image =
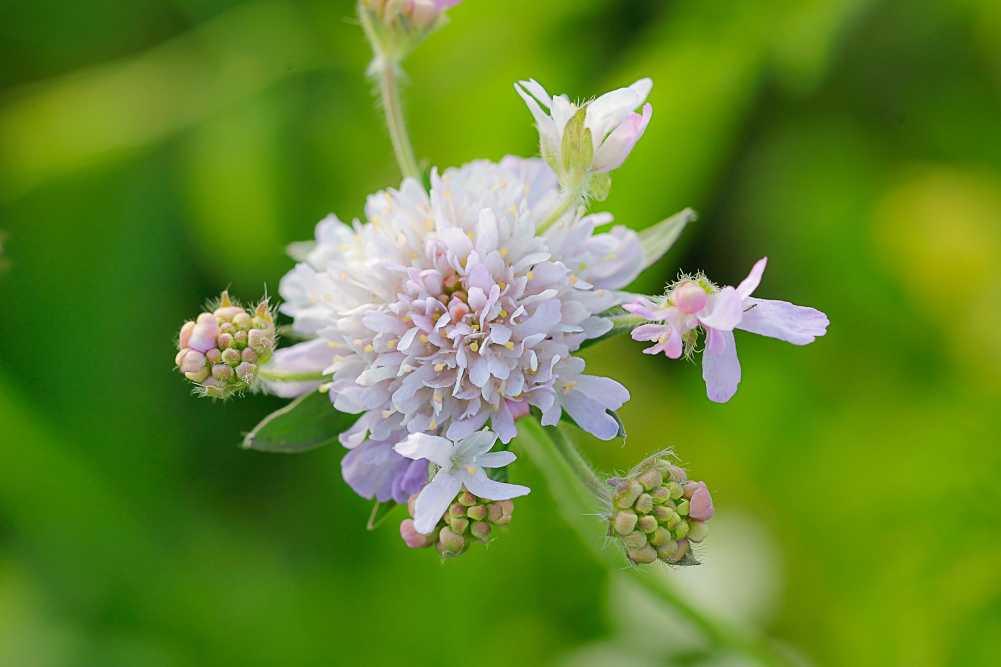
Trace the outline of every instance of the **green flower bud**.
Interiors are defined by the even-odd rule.
[[[688,529],[687,538],[692,542],[697,543],[701,542],[708,537],[709,531],[708,523],[700,521],[690,520],[688,523]]]
[[[656,506],[653,510],[652,514],[659,523],[665,523],[675,514],[669,507],[663,506]]]
[[[635,529],[638,519],[637,515],[632,510],[623,510],[616,514],[613,526],[616,532],[620,535],[627,535]]]
[[[650,564],[657,560],[658,555],[654,547],[653,547],[648,544],[638,549],[628,551],[628,556],[634,563],[641,564]]]
[[[449,524],[451,529],[455,534],[460,535],[465,532],[469,525],[469,520],[465,518],[452,518]]]
[[[677,527],[673,529],[672,533],[676,539],[680,539],[685,538],[688,533],[689,527],[688,523],[685,521],[681,521]]]
[[[670,493],[669,489],[663,486],[661,486],[649,491],[650,495],[653,499],[655,504],[661,504],[670,500]]]
[[[685,500],[677,504],[676,512],[683,516],[687,516],[690,510],[690,506],[689,501]]]
[[[505,516],[509,516],[513,514],[514,505],[512,499],[508,499],[498,501],[498,503],[501,507]]]
[[[662,527],[658,527],[648,538],[650,544],[656,547],[672,541],[672,537],[669,531]]]
[[[627,549],[628,550],[633,550],[641,548],[643,545],[647,544],[647,538],[646,534],[640,531],[635,531],[623,537],[623,542]]]
[[[681,560],[690,549],[690,545],[688,539],[682,539],[677,541],[677,548],[675,552],[668,560],[668,562],[675,563]]]
[[[671,499],[676,500],[680,499],[683,494],[683,488],[679,483],[671,481],[667,486],[669,490]]]
[[[642,485],[644,490],[648,492],[661,486],[663,482],[663,478],[660,472],[656,470],[652,470],[640,476],[637,481]]]
[[[470,506],[466,513],[467,517],[475,521],[483,521],[488,516],[487,508],[481,504]]]
[[[670,465],[665,468],[670,480],[683,485],[687,480],[687,473],[680,467]]]
[[[658,523],[655,517],[647,515],[640,518],[638,522],[638,529],[645,533],[651,533],[658,529]]]
[[[491,532],[491,526],[489,523],[482,521],[475,521],[470,527],[470,531],[473,537],[480,540],[485,540]]]
[[[488,505],[487,504],[488,516],[489,521],[496,524],[503,516],[503,510],[500,505],[494,504],[496,503],[492,503]]]
[[[180,352],[176,359],[178,365],[189,380],[197,383],[196,392],[202,395],[217,398],[225,398],[248,389],[254,389],[257,381],[258,364],[267,361],[274,347],[275,333],[272,314],[266,301],[257,306],[253,317],[242,307],[230,300],[228,293],[223,292],[218,305],[210,312],[202,312],[195,321],[186,323],[182,328],[179,337]],[[250,337],[246,330],[259,319],[263,325],[253,339],[265,354],[256,349],[248,349]],[[200,360],[205,368],[195,367]]]
[[[439,541],[446,550],[457,553],[465,549],[465,541],[461,535],[455,532],[448,527],[440,529],[439,537]]]
[[[648,513],[652,511],[654,504],[652,497],[648,494],[644,493],[638,497],[634,505],[637,512],[644,513]]]
[[[635,502],[643,491],[642,485],[635,481],[630,481],[623,489],[615,493],[614,498],[615,505],[621,509],[632,507]]]
[[[475,496],[467,491],[465,492],[460,492],[456,499],[459,504],[465,507],[470,507],[476,504],[477,501]]]
[[[466,508],[458,502],[455,502],[449,507],[448,514],[451,518],[460,518],[464,517],[466,512]]]
[[[678,542],[671,539],[655,547],[659,558],[665,560],[670,560],[678,550]]]

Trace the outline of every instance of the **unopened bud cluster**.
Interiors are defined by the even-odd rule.
[[[273,316],[266,299],[249,312],[231,301],[227,292],[223,292],[218,307],[212,312],[202,312],[196,320],[185,323],[180,332],[178,353],[175,362],[183,374],[196,385],[196,393],[215,398],[225,398],[254,386],[259,366],[270,359],[275,347],[276,333]]]
[[[361,0],[359,7],[360,16],[364,27],[378,53],[392,60],[400,60],[416,47],[429,34],[441,25],[444,20],[442,11],[458,3],[462,0]]]
[[[454,557],[464,554],[473,541],[485,543],[493,527],[504,527],[511,521],[513,510],[513,500],[493,501],[475,496],[463,487],[432,532],[428,534],[419,533],[413,528],[414,504],[419,494],[412,494],[407,505],[412,519],[403,520],[400,527],[401,536],[410,548],[424,548],[434,546],[443,557]]]
[[[627,557],[633,564],[648,564],[658,560],[673,564],[698,564],[691,551],[691,544],[703,541],[708,535],[708,521],[713,515],[712,500],[705,483],[688,480],[684,470],[670,463],[668,459],[659,455],[646,460],[628,477],[607,480],[614,490],[612,497],[613,512],[609,519],[609,535],[620,538]]]

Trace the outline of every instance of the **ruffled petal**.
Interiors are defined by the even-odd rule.
[[[450,459],[454,451],[455,447],[452,442],[445,438],[424,433],[413,433],[393,447],[396,452],[408,458],[415,459],[425,458],[446,469],[451,467]]]
[[[483,470],[478,470],[475,474],[471,474],[465,469],[456,470],[456,476],[459,481],[466,486],[466,489],[475,495],[490,500],[501,500],[510,499],[530,494],[530,488],[525,486],[498,482],[490,479]]]
[[[718,293],[709,295],[706,307],[697,315],[700,322],[707,327],[724,331],[731,331],[741,320],[743,313],[743,301],[734,287],[726,286]]]
[[[755,263],[747,277],[738,285],[737,290],[742,299],[749,297],[759,285],[767,263],[767,256]]]

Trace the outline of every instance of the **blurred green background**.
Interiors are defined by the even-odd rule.
[[[291,457],[239,450],[240,436],[282,401],[262,396],[220,404],[194,399],[172,364],[176,330],[223,287],[252,301],[292,266],[282,246],[311,236],[314,223],[332,210],[345,219],[361,214],[366,194],[399,182],[398,171],[363,73],[369,53],[348,0],[0,0],[0,425],[0,666],[14,666],[537,665],[748,664],[708,653],[690,632],[594,561],[558,516],[539,473],[523,458],[513,475],[534,489],[501,539],[443,566],[432,553],[407,551],[393,522],[375,533],[363,530],[370,507],[341,482],[339,446]],[[642,345],[622,339],[588,351],[589,368],[619,378],[634,394],[621,414],[630,433],[627,443],[589,443],[588,455],[605,470],[625,467],[669,444],[714,491],[717,510],[702,569],[665,573],[708,611],[768,632],[809,664],[960,667],[1001,664],[1001,54],[1001,4],[984,0],[510,0],[467,0],[407,64],[410,127],[417,154],[442,167],[536,151],[537,134],[511,82],[533,76],[551,90],[585,98],[651,75],[654,119],[601,206],[637,230],[690,205],[702,216],[636,289],[656,290],[679,270],[705,269],[718,282],[736,284],[761,255],[771,260],[758,295],[819,307],[832,319],[829,335],[804,348],[738,333],[744,381],[725,406],[708,402],[698,366],[641,355]]]

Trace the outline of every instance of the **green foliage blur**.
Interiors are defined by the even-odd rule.
[[[545,480],[526,457],[511,469],[514,480],[534,487],[501,538],[443,566],[432,553],[407,550],[392,520],[374,533],[364,529],[371,507],[341,482],[337,445],[297,456],[241,451],[240,436],[283,402],[262,395],[220,404],[194,398],[173,365],[176,330],[224,287],[248,301],[270,292],[293,263],[282,251],[330,211],[347,220],[361,214],[366,195],[400,180],[364,71],[370,55],[349,0],[0,0],[0,666],[596,665],[710,664],[701,644],[588,556],[547,495]],[[588,368],[620,379],[634,396],[622,411],[628,441],[588,444],[587,454],[604,470],[626,469],[650,452],[671,445],[714,493],[717,512],[700,573],[666,572],[700,602],[748,627],[760,626],[811,665],[970,667],[1001,664],[1001,4],[988,0],[467,0],[407,63],[409,125],[418,157],[440,167],[537,151],[537,134],[512,82],[533,76],[551,90],[585,98],[651,75],[654,119],[600,207],[638,230],[690,205],[701,213],[673,251],[633,288],[656,292],[680,270],[704,269],[717,282],[735,285],[762,255],[770,262],[758,295],[818,307],[831,317],[830,334],[805,348],[738,332],[744,382],[728,405],[708,402],[698,365],[647,356],[628,338],[589,349]]]

